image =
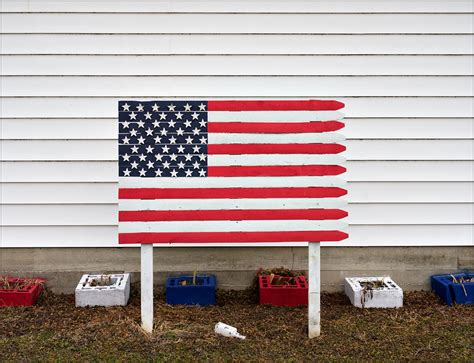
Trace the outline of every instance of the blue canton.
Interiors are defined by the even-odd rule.
[[[119,177],[207,177],[208,156],[207,151],[208,135],[207,124],[208,118],[206,101],[153,101],[149,102],[127,101],[119,101]]]

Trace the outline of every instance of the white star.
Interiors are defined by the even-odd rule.
[[[180,162],[177,164],[179,169],[184,169],[185,164],[181,161],[182,162]]]
[[[146,119],[150,119],[151,121],[151,118],[152,114],[148,112],[145,114],[144,115]]]
[[[182,119],[183,114],[181,112],[177,112],[179,113],[175,114],[175,117],[178,119]]]
[[[174,127],[176,123],[174,120],[170,120],[172,121],[169,121],[169,127]]]
[[[160,132],[161,135],[163,136],[167,136],[167,131],[164,127]]]
[[[192,126],[192,121],[188,120],[187,119],[184,123],[185,127],[189,128],[190,127]]]
[[[128,137],[124,137],[122,140],[122,143],[125,144],[129,144],[130,139]]]
[[[206,121],[202,119],[199,123],[201,127],[205,127],[206,125]]]
[[[130,154],[129,156],[127,152],[126,154],[122,155],[124,161],[129,161],[130,157]]]
[[[204,161],[206,158],[205,154],[200,154],[199,157],[201,161]]]
[[[152,109],[155,113],[156,112],[159,110],[159,106],[155,103],[152,107]]]
[[[200,150],[199,146],[195,145],[193,148],[193,152],[198,153]]]
[[[186,161],[191,161],[192,159],[192,155],[188,153],[185,157]]]
[[[130,135],[133,136],[137,136],[137,130],[133,129],[130,131]]]
[[[194,139],[190,136],[189,135],[186,139],[186,143],[188,144],[192,144],[193,140]]]
[[[131,164],[132,169],[137,169],[138,167],[138,163],[135,161],[134,160]]]
[[[206,176],[206,171],[203,169],[199,170],[200,177],[201,176],[203,177]]]
[[[131,121],[132,119],[136,120],[137,113],[136,115],[133,111],[131,114],[130,112],[130,116],[129,114]]]
[[[177,135],[179,136],[182,135],[180,136],[184,135],[184,129],[183,131],[180,127],[178,130],[176,130]]]
[[[170,155],[170,160],[172,161],[176,161],[177,157],[177,155],[173,153],[173,154]]]
[[[153,124],[154,128],[160,127],[159,126],[159,121],[158,120],[154,120]]]
[[[206,144],[207,140],[205,137],[201,137],[200,142],[202,144]]]
[[[176,142],[176,138],[173,136],[171,136],[169,140],[170,144],[175,144]]]
[[[131,149],[132,153],[138,153],[139,148],[137,148],[139,147],[135,145],[134,147],[133,145]]]
[[[172,104],[171,103],[168,107],[169,111],[175,111],[176,106]]]
[[[161,137],[160,136],[156,136],[154,139],[155,143],[159,144],[160,142],[161,144]]]
[[[171,176],[173,177],[177,177],[178,173],[176,170],[172,170],[171,172]]]
[[[125,177],[126,176],[130,176],[131,171],[127,168],[128,169],[125,169],[123,173]]]
[[[141,120],[140,120],[137,122],[137,126],[143,128],[144,126],[144,122]]]
[[[123,127],[124,128],[129,128],[130,122],[126,121],[124,121],[123,123],[122,121]]]
[[[198,106],[200,111],[205,111],[205,106],[206,108],[205,104],[202,103]]]
[[[141,103],[136,107],[137,109],[137,111],[142,112],[144,111],[144,107]]]
[[[184,153],[185,149],[183,145],[179,145],[177,149],[178,153]]]
[[[152,161],[149,161],[147,164],[148,169],[154,168],[154,165]]]
[[[159,116],[160,116],[160,120],[165,120],[167,116],[167,113],[166,115],[163,111]]]
[[[201,129],[195,128],[192,130],[194,135],[199,135],[200,131],[200,130]]]
[[[194,112],[192,115],[193,120],[194,120],[198,119],[199,115],[198,113]]]
[[[140,154],[139,157],[140,161],[146,161],[146,155],[142,154]]]
[[[156,154],[155,157],[157,161],[162,161],[162,159],[163,155],[159,154]]]
[[[169,151],[169,147],[166,145],[162,147],[162,152],[164,153],[168,153]]]
[[[124,103],[126,104],[122,105],[123,111],[129,111],[130,105],[127,104],[129,103]]]
[[[161,176],[162,174],[162,173],[161,169],[157,169],[155,172],[155,176]]]
[[[184,105],[185,112],[186,111],[191,111],[191,107],[193,107],[187,103],[188,104]]]
[[[195,169],[199,169],[200,165],[200,163],[196,161],[193,163],[193,168]]]
[[[153,153],[154,149],[153,146],[149,145],[148,145],[146,149],[147,151],[147,153]]]
[[[186,173],[186,177],[188,177],[192,176],[192,171],[189,169],[188,169],[184,172]]]
[[[167,161],[166,160],[163,164],[163,168],[168,169],[169,169],[170,165],[171,164]]]
[[[141,135],[137,140],[139,144],[143,144],[145,140]]]
[[[149,127],[146,131],[147,136],[152,136],[153,134],[153,130],[150,128]]]
[[[139,171],[140,175],[141,176],[145,176],[146,174],[146,172],[143,168]]]

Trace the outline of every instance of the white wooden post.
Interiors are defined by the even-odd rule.
[[[153,329],[153,244],[142,244],[141,247],[141,311],[142,327],[146,332],[151,333]]]
[[[308,335],[309,339],[320,336],[320,285],[321,281],[320,276],[320,242],[310,242],[308,245],[308,273],[309,277],[308,284],[309,282],[308,295]]]

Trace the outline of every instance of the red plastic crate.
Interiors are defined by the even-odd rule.
[[[308,286],[306,278],[302,276],[295,277],[296,285],[270,285],[270,275],[259,275],[259,300],[260,304],[268,304],[278,306],[289,306],[308,305]],[[274,278],[280,278],[287,282],[292,277],[279,276],[275,275]]]
[[[43,289],[43,284],[46,280],[38,278],[30,279],[8,278],[8,282],[13,285],[18,283],[22,283],[26,280],[35,280],[41,283],[28,286],[24,288],[18,289],[4,289],[0,285],[0,307],[11,306],[30,306],[34,305],[40,294]]]

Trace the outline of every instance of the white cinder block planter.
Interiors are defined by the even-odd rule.
[[[397,308],[403,306],[403,291],[390,277],[387,276],[383,277],[357,277],[345,278],[345,283],[344,281],[346,295],[350,298],[351,303],[355,306],[363,308]],[[368,289],[363,287],[364,281],[379,281],[383,279],[383,288]]]
[[[87,274],[83,275],[75,291],[75,299],[77,307],[90,306],[113,306],[120,305],[125,306],[128,301],[130,293],[130,274],[126,273],[124,274],[98,275],[91,275]]]

